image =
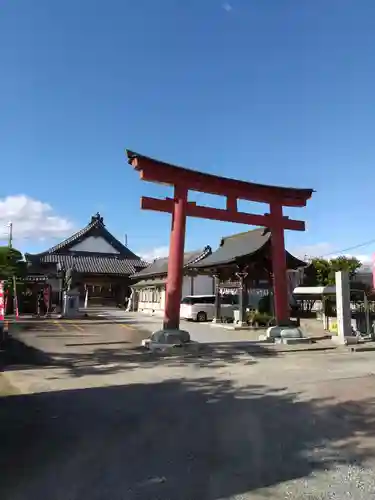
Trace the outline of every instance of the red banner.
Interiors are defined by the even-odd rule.
[[[4,289],[4,281],[0,281],[0,321],[4,321],[5,313],[5,308]]]
[[[50,285],[45,285],[43,291],[43,296],[44,302],[46,309],[46,311],[48,311],[50,307],[51,293],[51,289]]]

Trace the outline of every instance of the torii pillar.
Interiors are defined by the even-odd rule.
[[[271,230],[272,258],[272,268],[274,279],[275,312],[277,324],[281,326],[288,324],[290,319],[286,257],[284,235],[284,229],[301,231],[305,231],[305,222],[298,220],[293,220],[283,214],[283,207],[304,207],[314,190],[256,184],[217,176],[184,168],[147,157],[131,151],[127,150],[128,163],[139,173],[142,180],[174,186],[174,198],[157,199],[148,197],[141,197],[141,208],[172,214],[172,222],[164,319],[164,329],[179,330],[181,296],[182,290],[184,246],[187,216],[266,227]],[[201,206],[187,200],[189,190],[218,195],[226,198],[226,210]],[[246,200],[270,204],[270,213],[262,215],[239,212],[237,208],[237,200]]]
[[[174,193],[171,230],[169,251],[168,268],[168,276],[167,280],[164,319],[163,325],[164,329],[179,329],[180,311],[180,305],[182,296],[183,266],[184,250],[186,223],[187,201],[188,190],[180,186],[175,186]]]

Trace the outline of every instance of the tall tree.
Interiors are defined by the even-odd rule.
[[[330,259],[316,258],[312,259],[310,265],[306,270],[304,284],[307,286],[323,286],[330,285],[335,283],[335,272],[340,271],[348,271],[350,279],[354,278],[356,273],[362,264],[357,258],[341,256],[336,258]]]

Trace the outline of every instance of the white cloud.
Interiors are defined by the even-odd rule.
[[[294,255],[302,259],[315,257],[334,258],[340,255],[345,255],[351,257],[355,257],[359,260],[364,264],[371,263],[372,259],[372,254],[361,254],[354,252],[347,252],[339,254],[335,253],[336,248],[332,244],[325,242],[315,244],[299,247],[291,251]]]
[[[157,247],[143,252],[139,252],[139,255],[147,262],[152,262],[156,259],[158,258],[167,257],[169,253],[169,247],[167,246],[160,246],[162,247]]]
[[[4,240],[8,232],[8,225],[11,221],[13,225],[13,235],[15,239],[21,239],[28,238],[36,240],[40,240],[48,238],[54,238],[65,237],[71,234],[74,229],[72,222],[66,218],[56,215],[49,204],[29,197],[25,195],[21,194],[0,199],[0,239]]]
[[[233,10],[233,9],[232,5],[228,3],[224,3],[222,6],[223,9],[227,12],[229,12]]]

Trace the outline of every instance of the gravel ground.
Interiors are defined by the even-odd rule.
[[[200,357],[144,358],[127,355],[124,348],[122,357],[116,348],[116,362],[106,363],[94,357],[89,366],[82,367],[77,357],[75,367],[31,367],[7,371],[3,374],[11,386],[18,388],[22,395],[2,398],[0,406],[0,499],[5,500],[26,500],[40,498],[52,500],[129,500],[318,499],[371,499],[375,497],[375,372],[373,353],[306,353],[257,357],[242,351],[225,351],[206,353]]]

